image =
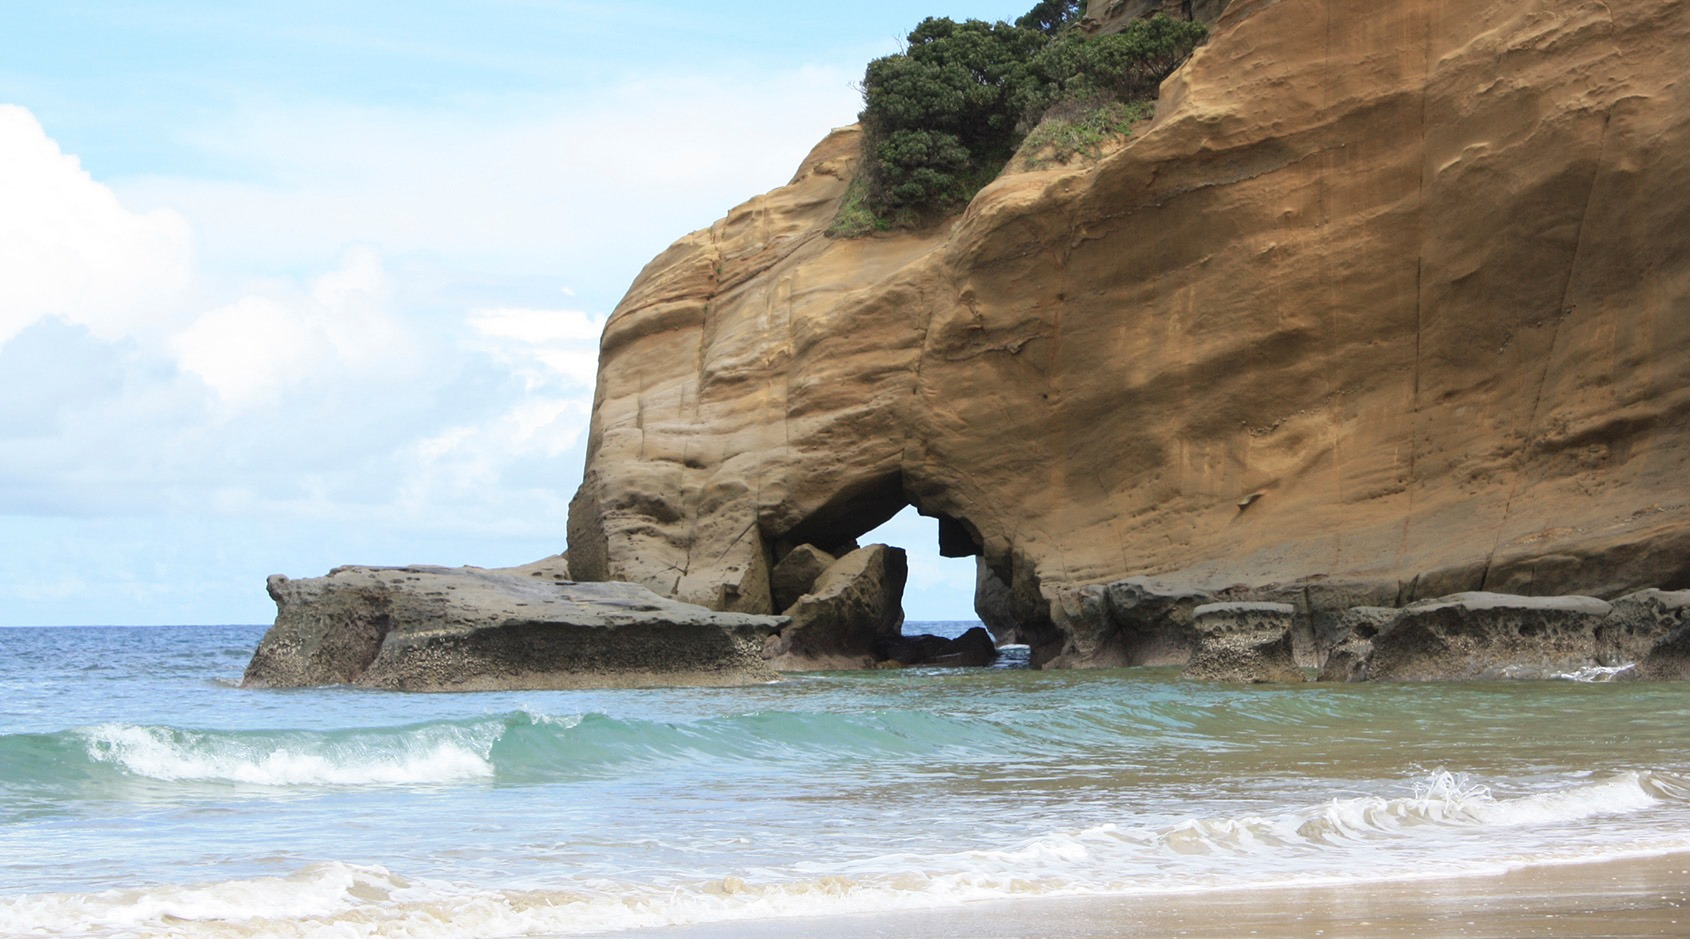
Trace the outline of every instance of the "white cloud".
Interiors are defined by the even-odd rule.
[[[202,378],[228,405],[238,408],[263,400],[274,401],[291,382],[296,384],[340,368],[366,378],[373,376],[402,379],[412,374],[418,353],[416,340],[388,308],[391,291],[379,254],[367,247],[349,248],[338,267],[317,277],[304,292],[275,286],[266,294],[252,294],[205,313],[169,343],[183,369]]]
[[[377,245],[352,245],[326,266],[297,275],[253,277],[197,271],[186,224],[168,211],[136,216],[49,140],[27,110],[6,108],[0,140],[27,145],[23,156],[6,148],[6,194],[26,193],[28,219],[0,212],[12,252],[0,263],[80,250],[44,277],[9,268],[0,288],[9,340],[0,347],[0,513],[89,516],[113,513],[358,519],[394,530],[510,531],[548,524],[561,540],[562,513],[534,510],[531,481],[547,475],[532,464],[567,457],[586,429],[602,316],[505,304],[498,284],[454,283],[440,265],[408,261],[394,269]],[[104,306],[71,289],[82,282],[100,285],[110,296]],[[569,471],[558,469],[547,482],[567,495]],[[84,218],[78,224],[45,224],[61,214]]]
[[[812,70],[779,76],[656,76],[588,98],[531,98],[442,112],[343,106],[264,106],[227,118],[201,140],[199,160],[218,175],[93,180],[22,107],[0,107],[0,453],[0,540],[23,544],[48,529],[18,519],[57,519],[95,531],[123,529],[123,544],[90,538],[15,548],[33,558],[30,583],[67,585],[67,571],[120,571],[144,564],[148,544],[171,545],[180,557],[171,578],[217,577],[224,544],[281,525],[287,544],[241,547],[261,607],[263,572],[317,573],[329,562],[511,563],[562,549],[568,501],[579,482],[604,315],[646,261],[687,230],[709,224],[736,203],[787,181],[808,149],[857,109],[848,74]],[[75,622],[90,600],[38,591],[23,613],[5,614],[19,587],[0,583],[0,616]],[[204,619],[184,582],[169,613],[125,607],[124,620]]]
[[[605,318],[580,311],[525,308],[490,308],[475,311],[470,318],[471,324],[484,335],[510,338],[536,344],[542,343],[591,341],[596,342],[603,329]]]
[[[686,231],[709,224],[738,202],[788,181],[804,154],[834,125],[851,122],[861,101],[845,71],[806,69],[782,75],[669,75],[568,97],[531,97],[442,112],[319,104],[261,108],[203,135],[199,142],[209,157],[241,174],[240,178],[149,177],[119,181],[118,190],[137,205],[177,207],[207,234],[204,250],[217,262],[310,265],[331,245],[377,243],[389,257],[421,251],[486,271],[549,272],[595,302],[611,303],[644,262]]]
[[[494,308],[473,311],[467,322],[480,338],[479,346],[523,377],[530,391],[552,388],[588,392],[588,401],[596,380],[597,346],[607,317],[574,310],[518,308]]]
[[[0,104],[0,345],[34,322],[53,315],[88,328],[96,337],[113,339],[169,322],[178,309],[192,273],[191,231],[181,215],[162,209],[138,215],[126,209],[109,188],[91,179],[74,156],[65,155],[26,108]]]
[[[565,475],[579,469],[575,461],[562,459],[579,445],[588,425],[596,377],[597,345],[606,317],[577,310],[503,307],[474,310],[465,320],[476,337],[468,343],[522,382],[523,394],[475,424],[448,427],[416,443],[404,500],[416,507],[446,499],[481,498],[497,492],[555,504],[556,517],[562,520],[564,504],[578,481]]]

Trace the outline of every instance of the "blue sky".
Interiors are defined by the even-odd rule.
[[[274,612],[262,589],[267,573],[314,576],[339,563],[516,564],[564,549],[566,506],[580,478],[598,329],[640,267],[672,241],[750,196],[782,184],[825,131],[854,119],[860,70],[927,14],[996,19],[1020,14],[1030,2],[787,4],[644,2],[136,2],[0,3],[0,625],[266,622]],[[973,566],[937,559],[932,523],[905,514],[880,534],[912,550],[912,619],[968,617]]]

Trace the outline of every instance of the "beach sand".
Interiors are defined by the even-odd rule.
[[[1491,876],[1329,886],[1205,892],[1171,895],[996,901],[928,911],[776,920],[614,933],[624,939],[1030,939],[1448,939],[1523,939],[1527,937],[1575,937],[1579,939],[1636,939],[1690,936],[1690,854],[1528,868]]]

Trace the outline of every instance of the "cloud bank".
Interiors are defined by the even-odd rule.
[[[515,563],[563,549],[567,503],[580,476],[599,338],[609,308],[644,262],[685,231],[708,223],[738,201],[785,182],[810,146],[856,103],[842,76],[806,70],[779,82],[673,78],[611,89],[589,105],[540,100],[430,112],[325,106],[255,107],[204,136],[202,150],[228,172],[207,176],[94,179],[23,106],[0,105],[0,440],[0,526],[0,624],[262,621],[272,615],[261,585],[268,572],[314,575],[331,563]],[[817,102],[834,102],[835,119],[817,119]]]

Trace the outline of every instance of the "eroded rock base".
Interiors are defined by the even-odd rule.
[[[1197,650],[1182,675],[1193,680],[1246,683],[1301,683],[1305,677],[1294,659],[1291,638],[1294,608],[1288,604],[1270,602],[1205,604],[1194,609],[1193,620],[1198,639]]]

